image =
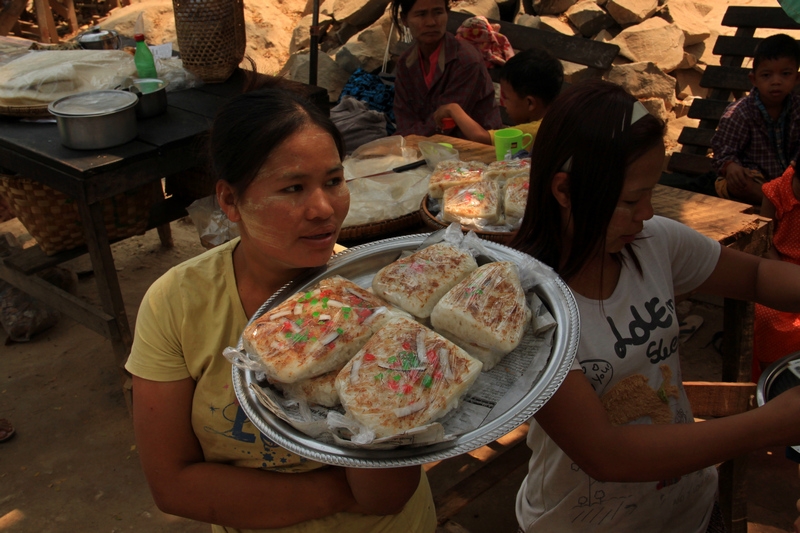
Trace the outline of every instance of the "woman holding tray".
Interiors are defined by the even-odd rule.
[[[287,532],[433,532],[436,524],[430,488],[420,467],[385,469],[357,469],[326,466],[295,455],[271,442],[250,423],[237,401],[231,381],[231,365],[222,355],[223,348],[236,345],[248,320],[274,292],[308,268],[326,264],[331,254],[350,203],[341,161],[345,150],[339,132],[326,116],[296,94],[273,88],[246,93],[227,102],[216,116],[210,136],[210,157],[217,177],[216,196],[223,211],[240,229],[241,237],[176,266],[156,281],[146,293],[138,314],[133,347],[126,367],[133,375],[133,414],[137,445],[145,473],[157,506],[165,512],[213,524],[213,532],[265,530]]]
[[[512,245],[552,266],[573,289],[580,313],[581,335],[575,363],[556,393],[536,414],[526,441],[533,451],[528,474],[517,495],[516,512],[522,532],[558,531],[629,532],[647,531],[684,532],[725,531],[715,500],[717,485],[715,464],[769,445],[800,444],[800,388],[791,389],[760,408],[735,416],[695,424],[681,378],[675,295],[696,291],[763,303],[784,311],[800,311],[800,267],[734,251],[676,222],[653,215],[651,197],[665,160],[662,123],[620,87],[602,80],[574,86],[555,100],[543,121],[532,150],[530,194],[524,218]]]

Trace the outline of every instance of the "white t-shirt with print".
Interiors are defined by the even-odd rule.
[[[627,416],[611,407],[609,416],[621,423],[641,424],[662,423],[695,423],[682,384],[679,356],[679,328],[674,295],[690,292],[706,280],[716,266],[720,252],[720,244],[672,220],[656,216],[645,223],[643,232],[633,245],[645,275],[640,275],[630,257],[626,257],[617,286],[611,297],[601,302],[575,295],[580,312],[581,334],[574,370],[582,370],[605,405],[613,405],[615,398],[622,398],[631,410]],[[528,473],[517,495],[516,510],[518,520],[525,533],[562,531],[623,532],[704,532],[709,520],[717,484],[716,468],[710,467],[678,478],[652,482],[627,483],[599,482],[589,477],[551,440],[543,429],[533,421],[526,441],[533,452]]]

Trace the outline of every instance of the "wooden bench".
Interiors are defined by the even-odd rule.
[[[720,56],[720,66],[708,65],[700,81],[701,86],[710,90],[707,98],[694,100],[688,111],[688,117],[700,120],[698,127],[684,127],[678,139],[682,146],[681,152],[672,153],[668,166],[668,171],[694,176],[712,171],[712,161],[709,156],[711,141],[720,118],[731,101],[742,96],[752,88],[748,76],[751,68],[742,66],[746,58],[752,58],[756,47],[763,39],[754,37],[756,29],[765,28],[781,30],[800,30],[800,25],[791,18],[779,7],[729,6],[723,18],[722,25],[737,28],[734,36],[718,36],[712,53]]]

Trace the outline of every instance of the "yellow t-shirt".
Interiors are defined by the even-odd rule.
[[[192,407],[192,426],[207,461],[288,473],[304,472],[325,466],[281,448],[259,432],[239,405],[231,382],[231,364],[221,355],[224,347],[235,346],[248,321],[239,298],[233,269],[232,252],[239,242],[237,238],[170,269],[149,288],[142,301],[137,318],[132,350],[125,368],[132,374],[153,381],[175,381],[191,377],[196,383]],[[385,517],[343,513],[285,528],[268,531],[289,533],[368,532],[402,533],[435,531],[436,521],[430,489],[424,474],[417,491],[400,514]],[[213,525],[214,533],[234,533],[241,530]]]
[[[542,120],[519,124],[509,127],[512,127],[521,130],[523,134],[527,133],[532,135],[533,139],[531,142],[531,146],[529,146],[525,149],[529,152],[531,151],[532,145],[536,138],[541,121]],[[494,135],[497,130],[488,130],[491,140],[492,145],[494,145]]]

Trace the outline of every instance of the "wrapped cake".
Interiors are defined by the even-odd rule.
[[[242,334],[243,347],[248,353],[257,355],[263,365],[264,371],[271,381],[289,384],[317,376],[341,368],[393,314],[384,300],[342,277],[335,276],[325,279],[307,291],[296,294],[249,324]]]
[[[514,350],[519,344],[525,331],[531,322],[531,311],[527,304],[525,292],[521,286],[518,267],[513,262],[499,261],[481,266],[456,285],[437,303],[431,315],[431,323],[434,329],[483,362],[485,371],[491,369],[507,354]]]
[[[336,388],[347,415],[373,431],[376,438],[391,436],[438,420],[457,406],[459,401],[480,374],[482,364],[450,341],[411,319],[397,318],[385,324],[345,366],[336,378]]]
[[[382,268],[373,278],[372,285],[374,293],[418,318],[424,319],[429,317],[434,306],[443,295],[458,282],[479,266],[471,254],[457,248],[451,244],[442,242],[431,245],[409,256],[397,260]]]

